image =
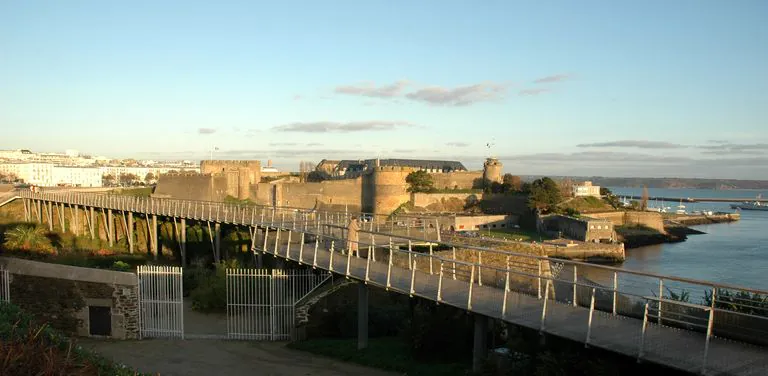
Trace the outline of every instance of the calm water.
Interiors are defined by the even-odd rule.
[[[707,233],[703,235],[691,235],[685,242],[644,247],[627,251],[627,260],[622,264],[624,268],[666,275],[671,275],[768,290],[768,212],[741,211],[741,220],[737,222],[697,226],[693,227]],[[648,188],[650,196],[682,197],[695,197],[752,198],[761,193],[764,198],[768,197],[768,191],[744,190],[661,189]],[[706,210],[733,212],[728,203],[683,203],[687,211]],[[616,195],[641,195],[642,188],[618,188],[610,188]],[[675,210],[679,202],[668,202],[663,204]],[[648,206],[655,207],[661,204],[651,201]]]

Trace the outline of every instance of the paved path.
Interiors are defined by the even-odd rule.
[[[82,345],[116,361],[138,369],[139,371],[167,376],[207,376],[216,375],[237,376],[241,375],[286,376],[311,375],[328,376],[355,376],[359,375],[382,376],[393,376],[398,374],[343,362],[287,348],[283,342],[248,342],[202,339],[171,340],[111,341],[84,339],[78,342]]]
[[[589,320],[589,309],[553,300],[547,300],[546,319],[542,328],[542,314],[545,300],[523,293],[512,291],[506,295],[506,315],[502,315],[502,306],[505,300],[504,290],[486,285],[472,284],[472,296],[470,301],[468,281],[455,280],[445,273],[441,287],[441,303],[545,332],[583,343],[587,336],[587,324]],[[332,262],[330,252],[318,249],[316,265],[320,268],[345,275],[349,259],[349,277],[359,280],[366,280],[366,267],[368,267],[368,284],[410,294],[432,300],[437,300],[439,276],[420,271],[413,271],[393,266],[388,278],[388,265],[385,258],[368,264],[366,258],[348,257],[335,251]],[[701,370],[704,350],[705,334],[649,323],[643,345],[643,359],[687,371],[697,373]],[[766,348],[713,337],[710,343],[706,374],[725,375],[768,375],[768,352]],[[642,320],[595,311],[589,341],[590,345],[634,357],[638,356],[642,327]],[[287,258],[287,248],[283,246],[278,249],[278,257],[299,261],[299,245],[293,244]],[[306,247],[302,255],[303,262],[312,266],[315,256],[313,248]]]

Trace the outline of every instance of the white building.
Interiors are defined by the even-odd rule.
[[[55,166],[53,169],[53,181],[55,185],[60,186],[87,187],[102,187],[102,176],[101,172],[98,168],[92,167]]]
[[[573,197],[585,197],[589,196],[596,197],[601,197],[600,192],[600,186],[593,185],[591,181],[585,181],[581,183],[573,185]]]

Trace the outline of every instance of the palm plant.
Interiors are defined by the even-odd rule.
[[[5,239],[4,246],[8,249],[17,249],[27,251],[40,251],[49,252],[53,249],[50,241],[46,236],[45,232],[41,227],[26,225],[19,225],[7,231],[4,235]]]

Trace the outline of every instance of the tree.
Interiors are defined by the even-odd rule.
[[[302,182],[306,182],[308,178],[308,175],[315,170],[315,165],[313,162],[305,161],[300,161],[299,169],[300,179]]]
[[[600,195],[603,196],[609,196],[613,195],[612,191],[609,188],[605,187],[600,187]]]
[[[423,170],[420,170],[409,173],[406,178],[406,182],[410,185],[408,191],[413,193],[426,192],[430,192],[433,188],[433,180],[430,174]]]
[[[107,186],[111,186],[115,185],[115,178],[113,175],[109,174],[102,176],[102,185]]]
[[[520,177],[508,173],[503,175],[503,184],[505,192],[517,192],[521,191],[522,185],[522,181]]]
[[[601,187],[600,189],[600,193],[603,198],[604,201],[610,205],[615,209],[619,208],[621,205],[617,196],[614,195],[611,190],[605,187]]]
[[[649,195],[647,186],[644,185],[643,188],[640,205],[640,210],[643,211],[647,210],[648,204]]]
[[[152,184],[150,183],[156,179],[156,178],[153,173],[149,172],[148,172],[145,177],[144,180],[147,185]]]
[[[565,178],[560,181],[559,188],[562,196],[565,197],[572,197],[573,195],[573,188],[574,184],[573,181],[569,178]]]
[[[542,212],[549,212],[554,210],[561,200],[561,195],[557,184],[551,178],[545,177],[534,181],[530,187],[530,192],[528,202],[529,208]]]
[[[138,176],[137,175],[128,173],[129,174],[120,174],[119,181],[120,179],[120,184],[123,186],[129,186],[133,185],[134,182],[139,180]]]

